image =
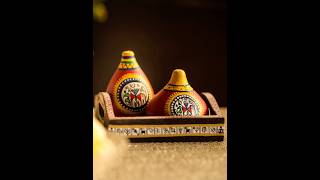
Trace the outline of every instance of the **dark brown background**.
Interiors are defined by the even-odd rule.
[[[121,58],[121,52],[124,50],[133,50],[140,65],[150,80],[153,87],[156,92],[162,88],[170,78],[172,70],[176,68],[180,68],[186,71],[189,82],[197,92],[208,91],[214,94],[218,102],[222,106],[227,106],[226,37],[226,8],[224,0],[212,0],[214,1],[203,0],[117,0],[112,1],[107,1],[108,17],[107,22],[103,23],[96,23],[92,26],[94,31],[93,42],[95,55],[93,65],[94,69],[93,80],[94,94],[106,90],[107,84],[118,64]]]

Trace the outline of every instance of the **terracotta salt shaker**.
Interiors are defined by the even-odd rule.
[[[181,69],[175,69],[172,73],[171,77],[168,83],[164,87],[164,88],[157,93],[153,98],[149,104],[147,108],[147,115],[154,116],[197,116],[206,115],[208,112],[208,108],[205,102],[201,97],[191,86],[188,82],[185,71]]]

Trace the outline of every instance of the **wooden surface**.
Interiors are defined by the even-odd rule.
[[[206,180],[210,179],[219,180],[227,180],[227,138],[222,142],[195,142],[163,143],[131,143],[128,145],[128,149],[121,159],[118,160],[115,166],[106,170],[103,180],[151,180]],[[221,108],[221,112],[225,118],[227,125],[227,108]],[[227,137],[227,127],[225,133],[225,137]]]

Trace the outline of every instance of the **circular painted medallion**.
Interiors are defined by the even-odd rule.
[[[126,79],[120,84],[119,89],[119,95],[118,97],[122,104],[126,106],[127,108],[131,108],[133,111],[140,108],[145,106],[147,104],[148,100],[148,93],[145,84],[140,81],[136,79]]]
[[[128,113],[133,112],[131,113],[139,112],[143,111],[148,103],[150,98],[150,95],[147,87],[146,84],[141,78],[132,76],[131,77],[125,76],[127,78],[121,78],[118,82],[115,87],[115,91],[114,96],[116,99],[116,103],[118,107],[119,108],[123,111]]]
[[[195,98],[194,98],[188,94],[177,94],[179,95],[175,95],[168,99],[168,102],[166,103],[168,114],[174,116],[196,116],[200,115],[200,108],[199,104]]]

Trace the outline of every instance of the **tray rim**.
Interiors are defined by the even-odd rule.
[[[141,120],[148,119],[155,119],[153,120],[160,119],[207,119],[224,118],[222,114],[221,113],[220,108],[215,98],[211,93],[207,92],[202,92],[201,94],[206,102],[211,113],[212,110],[215,114],[211,115],[195,116],[145,116],[147,115],[141,116],[115,116],[113,109],[111,98],[109,93],[105,92],[99,92],[95,97],[94,107],[96,111],[95,115],[101,119],[104,119],[112,121],[113,120],[129,120],[134,119],[132,120],[141,119]],[[103,115],[101,117],[101,110],[103,111]]]

